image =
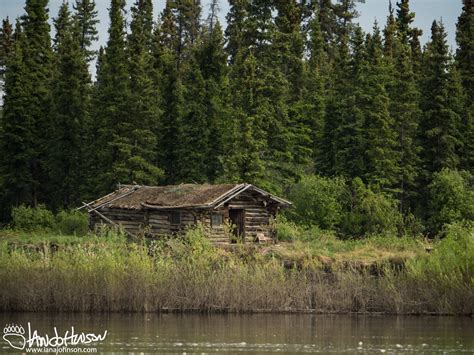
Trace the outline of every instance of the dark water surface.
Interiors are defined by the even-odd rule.
[[[196,354],[216,353],[261,354],[278,353],[287,354],[319,352],[324,353],[399,353],[413,352],[434,353],[474,353],[474,319],[467,317],[438,317],[432,316],[410,317],[381,316],[321,315],[284,315],[268,314],[246,315],[148,314],[64,314],[16,313],[14,314],[0,314],[1,326],[12,323],[20,324],[27,329],[28,323],[40,334],[54,334],[54,326],[61,335],[73,326],[76,333],[99,333],[108,332],[105,340],[96,345],[99,352],[118,353],[177,353]],[[1,338],[0,351],[22,353],[13,349]]]

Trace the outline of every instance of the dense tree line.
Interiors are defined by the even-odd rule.
[[[357,0],[230,0],[226,29],[218,22],[219,0],[213,0],[208,11],[204,11],[199,0],[168,0],[158,19],[154,20],[152,0],[135,0],[128,15],[125,0],[111,0],[109,9],[110,23],[107,44],[96,53],[91,48],[98,35],[94,0],[75,0],[73,4],[64,2],[53,21],[55,37],[50,39],[47,0],[26,0],[25,14],[13,24],[5,18],[0,35],[0,71],[4,94],[0,130],[0,196],[4,220],[12,206],[45,204],[53,209],[67,208],[110,191],[117,183],[162,184],[245,181],[282,194],[305,174],[360,180],[372,190],[397,198],[400,212],[427,219],[425,204],[430,203],[428,190],[434,176],[445,168],[472,172],[474,167],[474,32],[474,12],[472,1],[465,0],[457,26],[457,51],[450,53],[442,21],[433,21],[430,41],[422,48],[419,39],[421,30],[413,26],[414,14],[409,7],[409,0],[401,0],[390,7],[385,25],[375,23],[371,33],[365,33],[355,21]],[[87,66],[97,58],[97,76],[93,81]]]

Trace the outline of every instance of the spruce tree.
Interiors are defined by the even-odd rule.
[[[397,24],[397,33],[402,45],[410,45],[411,49],[411,58],[413,65],[413,70],[416,76],[419,76],[421,68],[421,60],[422,52],[419,37],[423,34],[422,30],[412,26],[416,14],[410,11],[409,0],[401,0],[397,5],[397,16],[396,20]]]
[[[273,49],[278,53],[275,64],[279,65],[286,79],[290,85],[290,105],[300,100],[303,88],[303,63],[304,41],[301,30],[301,20],[302,16],[300,7],[296,0],[276,0],[276,5],[277,15],[275,19],[275,32]]]
[[[389,72],[385,61],[382,55],[383,49],[381,36],[377,24],[375,24],[373,34],[367,38],[366,46],[367,48],[367,60],[364,64],[359,78],[362,95],[357,98],[356,104],[362,111],[364,115],[364,122],[366,137],[366,162],[364,178],[370,185],[375,185],[386,191],[393,191],[396,185],[399,174],[399,156],[396,150],[396,134],[393,119],[390,113],[389,108],[390,102],[387,90],[387,86],[389,79]]]
[[[351,127],[357,130],[357,136],[360,136],[361,125],[348,123],[350,118],[354,122],[360,122],[360,115],[356,117],[356,113],[353,109],[354,105],[354,94],[351,89],[351,85],[353,78],[353,72],[349,49],[349,37],[346,36],[341,39],[336,48],[334,67],[332,74],[332,79],[328,86],[328,92],[326,106],[326,111],[321,144],[322,149],[319,159],[319,164],[321,171],[328,175],[344,175],[349,176],[350,174],[346,166],[346,159],[342,157],[343,151],[346,150],[344,140],[347,135],[350,139],[351,133],[346,135],[344,127]],[[363,164],[362,157],[359,152],[355,152],[355,165],[359,166]],[[360,34],[358,44],[363,44],[363,39]]]
[[[444,28],[442,24],[434,21],[431,30],[431,39],[426,48],[423,60],[422,103],[421,107],[424,113],[421,128],[421,133],[423,152],[424,181],[430,181],[432,174],[444,168],[458,168],[460,159],[458,152],[460,142],[459,137],[460,115],[456,101],[452,96],[460,93],[450,91],[452,87],[450,64],[451,59],[448,50]]]
[[[396,43],[396,56],[394,59],[394,67],[390,94],[391,104],[390,111],[395,123],[397,134],[397,149],[400,155],[400,172],[397,184],[401,209],[406,212],[409,208],[414,206],[418,188],[417,183],[420,172],[420,153],[421,149],[418,140],[418,128],[421,116],[421,112],[419,106],[420,95],[410,59],[410,48],[407,44],[403,44],[397,38]]]
[[[415,17],[415,13],[410,11],[409,0],[401,0],[397,5],[398,9],[397,10],[397,26],[400,38],[403,44],[408,44],[411,38],[412,34],[412,30],[411,25]]]
[[[97,52],[91,49],[92,43],[98,39],[98,33],[96,27],[99,22],[97,18],[98,12],[95,8],[95,0],[76,0],[73,6],[74,10],[74,14],[73,17],[75,34],[79,40],[80,46],[83,51],[88,62],[92,60],[97,54]]]
[[[160,20],[154,32],[152,52],[155,78],[155,85],[159,86],[161,95],[162,105],[161,104],[162,113],[157,134],[158,144],[157,157],[158,165],[164,169],[166,183],[173,183],[177,181],[179,172],[176,167],[179,148],[178,146],[184,111],[184,89],[178,63],[178,48],[180,41],[178,34],[175,10],[173,1],[167,1],[166,5],[160,16]]]
[[[214,19],[214,24],[211,16],[210,16],[205,30],[203,34],[202,44],[197,49],[197,58],[205,84],[205,93],[204,104],[209,133],[207,145],[208,150],[206,167],[208,179],[213,181],[223,174],[223,167],[222,165],[223,157],[226,153],[226,138],[232,125],[230,117],[231,113],[231,97],[228,77],[227,56],[224,47],[224,41],[223,32],[219,21]]]
[[[458,69],[465,94],[466,106],[462,121],[462,125],[461,129],[463,133],[463,146],[461,154],[461,167],[467,170],[474,171],[474,5],[471,1],[465,0],[463,3],[463,9],[457,24],[456,39],[458,46],[456,54],[456,64]]]
[[[163,174],[161,169],[157,168],[157,133],[160,115],[159,102],[159,95],[154,84],[152,73],[153,62],[150,51],[152,36],[152,6],[150,1],[137,1],[132,8],[131,34],[128,39],[127,50],[125,50],[124,31],[123,4],[118,4],[115,12],[111,11],[111,26],[109,42],[104,57],[105,71],[105,85],[115,83],[121,87],[121,92],[114,91],[117,87],[110,87],[111,93],[104,99],[118,99],[110,103],[113,110],[120,107],[123,112],[117,112],[116,120],[105,124],[113,134],[110,142],[111,154],[111,170],[116,182],[134,182],[140,184],[157,184]],[[117,58],[126,58],[128,53],[129,65],[114,68],[108,66],[117,64]],[[119,99],[125,100],[119,103]]]
[[[47,0],[27,0],[25,7],[26,14],[22,17],[22,27],[24,32],[23,53],[23,61],[25,66],[24,79],[28,84],[27,95],[28,101],[24,103],[23,111],[28,113],[33,123],[33,138],[31,150],[33,154],[30,165],[32,180],[31,193],[31,201],[23,201],[35,206],[41,202],[46,202],[47,198],[45,191],[48,184],[48,178],[46,166],[49,162],[48,150],[49,138],[53,129],[51,118],[51,91],[52,67],[52,53],[50,33],[50,27],[48,20]]]
[[[28,103],[30,99],[31,83],[28,79],[24,53],[26,42],[25,35],[22,31],[21,24],[17,21],[14,34],[15,40],[12,50],[6,61],[6,67],[4,92],[3,115],[1,122],[0,157],[0,175],[2,218],[8,218],[11,206],[16,206],[23,203],[32,203],[35,190],[35,177],[32,170],[32,164],[35,157],[34,147],[35,131],[34,118],[29,110]]]
[[[224,159],[224,177],[226,181],[243,182],[247,182],[255,184],[262,187],[267,187],[267,183],[265,179],[265,166],[263,162],[266,136],[263,127],[262,116],[258,114],[263,108],[258,102],[258,91],[262,84],[262,79],[258,77],[257,66],[257,62],[252,53],[244,58],[240,49],[236,54],[234,63],[231,74],[232,79],[231,84],[231,89],[233,96],[232,121],[233,125],[227,132],[228,143],[227,148],[227,153]]]
[[[456,35],[456,41],[458,45],[456,56],[456,62],[462,78],[462,83],[467,95],[468,102],[473,103],[474,101],[474,5],[472,1],[464,0],[462,12],[458,19]]]
[[[127,54],[125,46],[125,25],[124,0],[111,0],[111,6],[109,12],[110,19],[109,36],[106,47],[100,57],[96,85],[94,105],[96,109],[95,115],[99,121],[99,136],[93,149],[98,156],[96,168],[99,170],[97,176],[98,180],[95,185],[98,189],[97,193],[108,191],[117,183],[128,183],[132,181],[132,171],[125,163],[130,157],[130,142],[128,138],[130,131],[129,119],[127,110],[130,99],[130,87]]]
[[[49,149],[50,160],[48,168],[50,187],[49,191],[50,201],[50,206],[56,208],[66,208],[79,205],[87,190],[87,173],[88,127],[90,123],[90,76],[88,70],[86,54],[80,43],[80,39],[76,35],[70,12],[67,3],[63,3],[60,8],[58,16],[54,22],[56,30],[55,43],[55,71],[52,92],[52,120],[55,128],[50,138]]]
[[[336,20],[336,16],[334,12],[334,7],[331,0],[320,0],[317,4],[315,9],[318,20],[320,24],[322,34],[325,45],[325,50],[329,59],[329,60],[333,61],[335,58],[335,47],[336,39],[335,39],[337,23]]]
[[[248,15],[250,1],[246,0],[229,0],[230,9],[226,16],[227,26],[225,32],[226,40],[227,38],[226,50],[229,55],[230,64],[235,64],[235,60],[238,52],[245,48],[247,43],[248,43],[246,33],[247,30],[245,26]]]
[[[0,92],[3,92],[3,88],[4,76],[6,68],[6,63],[9,56],[13,49],[14,43],[13,28],[8,18],[2,20],[2,26],[0,29]]]
[[[389,2],[389,15],[387,19],[386,25],[384,29],[384,55],[389,58],[393,58],[394,54],[395,46],[395,39],[397,28],[397,24],[395,19],[391,0]]]
[[[194,181],[200,183],[207,181],[208,143],[210,138],[209,133],[209,122],[206,113],[206,86],[204,78],[198,64],[195,61],[194,54],[182,67],[182,72],[185,102],[184,100],[182,119],[178,128],[177,152],[176,160],[174,163],[176,182],[189,182]]]
[[[292,178],[293,179],[313,165],[313,154],[314,150],[312,133],[314,129],[318,129],[317,125],[307,114],[307,102],[303,96],[305,89],[305,84],[304,80],[306,76],[303,58],[304,56],[304,41],[302,29],[302,6],[296,1],[280,1],[275,2],[277,13],[275,20],[275,33],[273,37],[273,49],[275,60],[271,61],[277,65],[285,80],[285,89],[284,106],[286,106],[288,111],[288,116],[287,127],[285,127],[286,134],[289,138],[288,146],[290,150],[292,162],[296,173]]]
[[[161,113],[160,104],[160,94],[153,80],[153,58],[151,52],[151,47],[153,34],[152,21],[152,0],[137,0],[131,9],[132,19],[130,26],[131,30],[127,43],[129,55],[130,97],[127,107],[128,114],[127,121],[122,123],[123,131],[120,147],[122,154],[122,158],[119,164],[121,170],[127,171],[130,176],[130,180],[140,184],[155,185],[163,176],[163,171],[156,166],[158,162],[156,152],[158,144],[157,139]]]
[[[180,40],[178,37],[178,30],[176,20],[176,16],[174,8],[174,0],[167,0],[165,7],[162,12],[160,17],[160,21],[155,32],[154,38],[155,38],[154,42],[159,47],[155,47],[155,49],[161,48],[165,48],[173,54],[177,56]]]
[[[364,152],[365,146],[363,130],[364,124],[364,113],[356,104],[356,98],[362,94],[361,80],[362,70],[367,60],[363,31],[360,27],[356,27],[355,32],[351,40],[352,50],[353,55],[350,57],[348,39],[343,39],[339,45],[335,65],[334,81],[329,95],[324,132],[323,144],[330,148],[327,152],[331,158],[326,160],[326,169],[330,175],[341,175],[349,177],[362,176],[365,164],[364,159]]]
[[[322,144],[326,102],[326,86],[330,76],[328,60],[327,54],[324,48],[324,41],[318,17],[314,17],[309,23],[310,29],[309,33],[310,37],[308,48],[310,56],[306,64],[305,75],[305,90],[303,96],[305,99],[305,115],[308,121],[307,124],[311,131],[311,142],[312,154],[316,171],[321,174],[326,173],[321,171],[322,165],[320,162],[321,158],[324,154],[325,148]]]
[[[190,49],[193,47],[198,38],[201,27],[200,21],[201,15],[201,5],[200,0],[174,0],[174,9],[178,42],[177,45],[177,65],[179,70],[182,63],[190,53]]]

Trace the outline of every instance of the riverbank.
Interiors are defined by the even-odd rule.
[[[114,233],[98,236],[75,237],[7,232],[1,232],[0,283],[0,311],[134,312],[184,311],[223,312],[389,313],[394,314],[472,314],[474,302],[474,244],[471,232],[459,226],[453,226],[442,241],[430,244],[418,239],[380,237],[354,241],[341,241],[330,235],[320,236],[311,242],[297,242],[271,246],[241,246],[225,249],[210,245],[200,229],[189,231],[184,238],[155,241],[127,242],[124,236]]]

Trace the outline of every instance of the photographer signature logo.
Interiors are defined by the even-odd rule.
[[[30,321],[28,322],[27,333],[22,325],[12,324],[7,324],[3,330],[3,338],[13,349],[23,350],[27,347],[30,348],[34,347],[41,348],[52,348],[73,346],[82,345],[86,345],[91,343],[103,341],[107,335],[107,330],[105,330],[103,334],[85,333],[76,333],[74,327],[60,335],[56,327],[54,327],[54,335],[51,336],[47,334],[40,335],[37,330],[32,330]]]
[[[11,347],[17,349],[22,350],[24,349],[26,344],[26,340],[24,336],[25,332],[24,327],[20,325],[10,324],[12,325],[7,324],[4,328],[3,332],[4,332],[3,338]]]

